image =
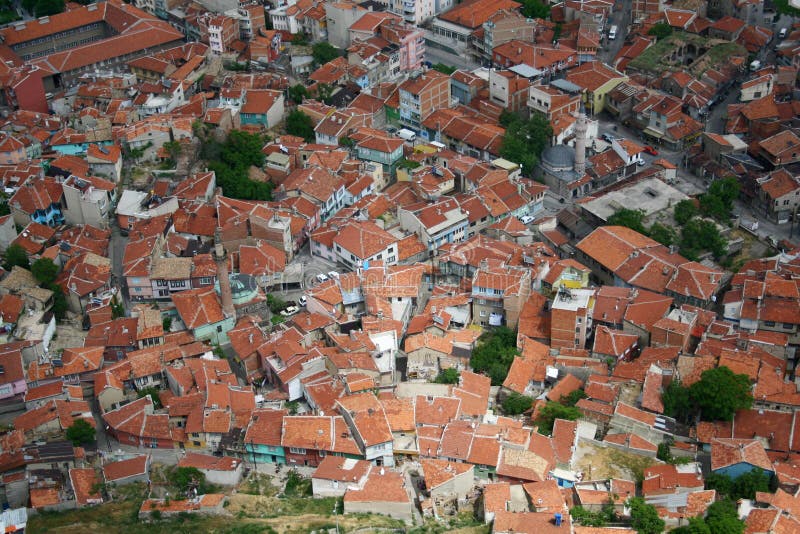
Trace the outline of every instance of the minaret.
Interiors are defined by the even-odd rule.
[[[586,147],[586,140],[588,128],[586,114],[582,104],[575,125],[575,147],[574,170],[580,178],[585,174]]]
[[[226,317],[235,317],[235,309],[233,304],[232,295],[227,262],[228,258],[221,239],[221,229],[217,226],[214,237],[215,247],[213,256],[216,264],[217,277],[218,279],[223,312]]]

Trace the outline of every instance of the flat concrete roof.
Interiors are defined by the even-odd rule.
[[[581,204],[582,209],[586,210],[604,221],[621,208],[632,208],[644,210],[646,218],[650,216],[673,206],[682,200],[690,198],[677,189],[654,177],[642,180],[610,192]]]

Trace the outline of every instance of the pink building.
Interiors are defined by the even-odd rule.
[[[400,55],[400,71],[410,71],[421,68],[424,59],[425,49],[425,41],[423,32],[417,28],[411,25],[391,19],[387,19],[381,23],[378,33],[384,39],[398,46]]]
[[[4,372],[0,376],[0,399],[8,399],[16,397],[21,399],[27,390],[27,384],[23,364],[22,354],[21,350],[23,343],[19,342],[0,345],[0,366]]]

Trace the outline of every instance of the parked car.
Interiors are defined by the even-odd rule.
[[[296,306],[290,306],[280,312],[280,315],[284,317],[288,317],[298,312],[299,308]]]
[[[329,271],[327,274],[329,278],[338,280],[340,276],[338,272],[336,271]]]
[[[646,164],[645,160],[640,156],[639,157],[637,161],[637,165],[641,166],[645,166]]]
[[[534,219],[534,217],[530,215],[526,215],[522,217],[521,216],[520,220],[522,223],[526,225],[531,223]]]
[[[656,156],[660,153],[653,147],[647,144],[644,148],[645,152],[651,155]]]
[[[299,306],[304,307],[306,306],[307,302],[307,297],[304,295],[298,299],[298,302]]]
[[[786,27],[783,28],[782,27],[778,33],[778,38],[782,40],[782,39],[786,38],[788,31]]]
[[[608,133],[605,133],[601,135],[601,138],[605,141],[609,143],[613,142],[615,139],[612,135]]]
[[[326,281],[330,278],[328,276],[322,273],[321,273],[317,275],[316,276],[317,281],[321,283]]]

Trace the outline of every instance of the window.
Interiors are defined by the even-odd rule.
[[[220,333],[222,332],[222,325],[218,325],[217,328],[217,332]]]
[[[480,316],[483,317],[487,316],[486,315],[486,311],[485,310],[481,310],[480,312]]]
[[[794,324],[790,323],[783,323],[783,329],[790,330],[794,328]]]
[[[765,326],[770,327],[774,327],[776,323],[773,321],[765,321]]]
[[[193,446],[198,447],[202,446],[200,441],[194,441],[192,442]]]
[[[307,449],[301,448],[290,447],[290,452],[294,454],[305,454]]]

